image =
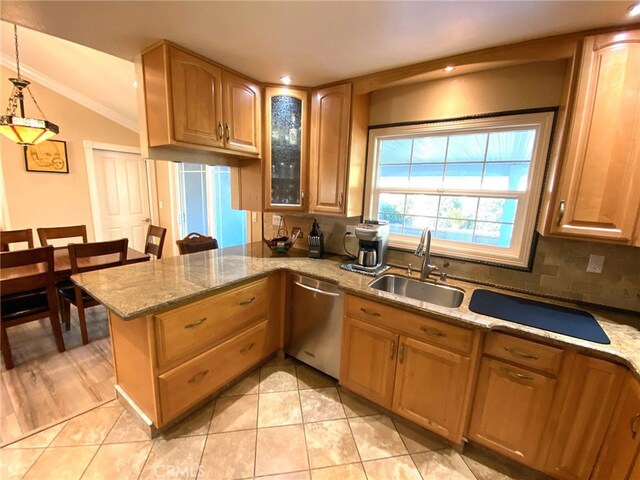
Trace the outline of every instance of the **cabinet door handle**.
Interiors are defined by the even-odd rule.
[[[395,351],[395,341],[392,341],[391,346],[391,350],[390,359],[392,360],[394,359]]]
[[[209,369],[199,372],[189,379],[188,382],[190,384],[195,384],[197,383],[205,377],[209,372]]]
[[[634,415],[631,420],[630,425],[632,436],[632,440],[635,440],[639,432],[640,417],[640,413]]]
[[[186,329],[190,329],[198,327],[200,325],[206,321],[209,318],[205,317],[196,321],[185,325],[184,328]]]
[[[231,127],[227,124],[225,123],[226,140],[227,142],[230,140],[231,134]]]
[[[566,201],[562,200],[559,205],[559,209],[557,223],[558,226],[562,226],[561,225],[565,212],[565,202]]]
[[[375,317],[380,317],[381,315],[380,313],[370,310],[367,309],[363,307],[361,307],[360,310],[367,315]]]
[[[424,326],[421,326],[420,328],[425,334],[441,337],[446,337],[447,335],[443,332],[435,328],[428,327]]]
[[[243,301],[238,304],[241,306],[245,306],[251,304],[254,300],[255,302],[256,297],[254,296],[247,300]]]
[[[223,138],[223,127],[221,122],[219,122],[218,125],[218,136],[221,141]]]
[[[527,359],[537,360],[539,359],[538,355],[521,352],[512,348],[513,347],[505,346],[504,349],[505,350],[510,353],[517,356]]]
[[[244,347],[240,350],[240,353],[245,353],[249,351],[255,346],[255,342],[253,342],[248,345]]]
[[[501,367],[501,370],[508,375],[518,379],[526,380],[530,380],[530,381],[534,380],[534,378],[528,375],[522,374],[505,367]]]
[[[338,203],[340,207],[342,207],[344,200],[344,193],[342,192],[340,192],[338,198]]]
[[[404,343],[402,343],[400,344],[399,357],[399,362],[402,363],[403,363],[404,357],[404,351],[405,347]]]

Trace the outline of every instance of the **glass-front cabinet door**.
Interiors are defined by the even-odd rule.
[[[308,160],[307,133],[308,91],[287,88],[274,88],[268,87],[266,91],[265,105],[267,134],[267,143],[264,154],[266,162],[265,179],[265,202],[266,210],[279,211],[302,211],[306,209],[305,195],[306,175],[306,168]]]

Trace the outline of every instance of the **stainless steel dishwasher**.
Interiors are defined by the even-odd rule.
[[[344,294],[334,284],[299,275],[291,275],[289,322],[289,341],[285,349],[286,353],[315,368],[337,379],[339,377]]]

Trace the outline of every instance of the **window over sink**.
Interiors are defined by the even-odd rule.
[[[422,230],[428,226],[433,232],[432,253],[523,268],[528,267],[553,122],[553,111],[496,115],[467,119],[370,128],[365,217],[390,221],[390,247],[415,249]]]

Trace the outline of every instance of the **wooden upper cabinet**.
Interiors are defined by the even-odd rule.
[[[171,86],[174,136],[176,141],[215,147],[223,147],[222,114],[222,70],[218,67],[170,46],[169,51],[171,70]]]
[[[362,214],[362,199],[364,184],[364,173],[369,112],[369,95],[352,96],[352,84],[343,84],[312,91],[311,113],[310,169],[309,173],[310,195],[309,213],[333,214],[355,216]]]
[[[396,361],[396,353],[398,346],[398,335],[389,331],[346,316],[344,320],[340,380],[341,384],[350,390],[386,408],[391,408],[392,403]]]
[[[630,371],[627,376],[608,431],[591,480],[603,480],[618,479],[623,480],[635,478],[637,480],[640,476],[632,477],[631,474],[634,467],[634,461],[639,461],[638,456],[640,452],[640,383]]]
[[[469,358],[410,338],[400,337],[400,343],[393,400],[393,411],[459,444],[462,440],[462,424],[465,417],[463,407],[471,362]]]
[[[559,182],[549,233],[580,238],[630,244],[637,242],[640,207],[640,30],[623,33],[613,33],[584,38],[582,58],[575,94],[575,102],[568,133],[563,165]]]
[[[227,71],[222,71],[222,86],[224,94],[224,107],[223,111],[224,125],[224,138],[226,147],[233,150],[259,154],[261,149],[261,89],[256,83]]]

